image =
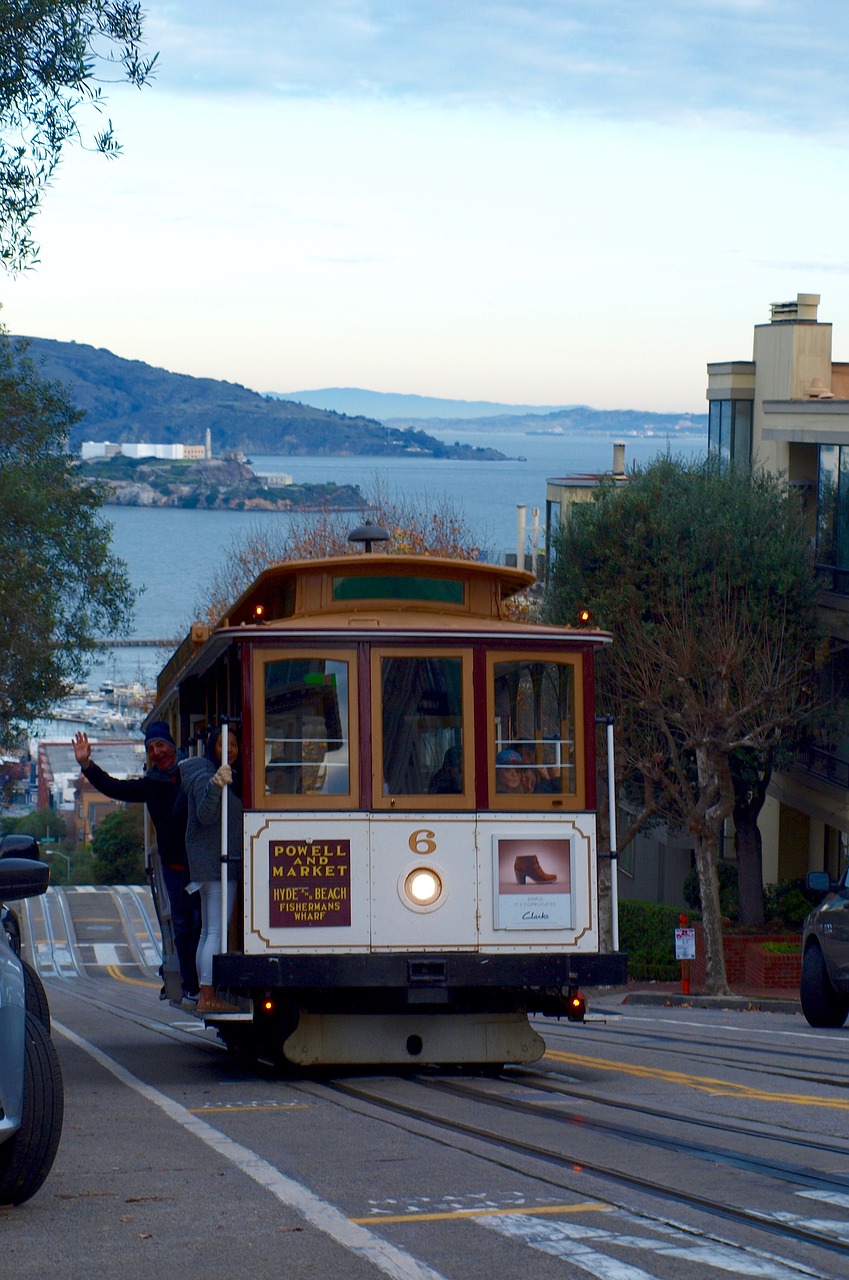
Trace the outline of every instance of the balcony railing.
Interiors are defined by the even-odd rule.
[[[810,743],[806,743],[797,749],[796,758],[797,763],[808,772],[837,786],[849,789],[849,760]]]
[[[815,572],[818,584],[821,590],[832,594],[845,596],[849,595],[849,571],[832,566],[823,565],[818,563],[815,566]]]

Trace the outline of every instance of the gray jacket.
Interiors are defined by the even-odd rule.
[[[199,883],[220,879],[220,874],[222,789],[212,781],[217,766],[204,757],[194,757],[178,762],[183,789],[188,797],[188,819],[186,831],[186,847],[191,880]],[[230,787],[228,801],[228,880],[237,879],[237,870],[232,863],[242,861],[243,827],[243,811],[240,799]]]

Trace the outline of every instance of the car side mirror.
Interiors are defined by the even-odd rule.
[[[831,879],[830,875],[826,872],[808,872],[806,879],[806,886],[810,891],[825,894],[837,888],[836,884]]]
[[[0,859],[11,858],[40,860],[40,852],[38,842],[32,835],[11,833],[0,838]]]
[[[4,856],[0,860],[0,900],[17,900],[37,896],[45,893],[48,887],[50,871],[48,864],[30,859]]]

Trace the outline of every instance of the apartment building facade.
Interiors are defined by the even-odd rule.
[[[800,744],[791,766],[773,776],[761,821],[765,882],[804,876],[808,870],[828,870],[834,877],[844,868],[849,852],[849,363],[832,359],[832,325],[818,318],[820,295],[800,293],[794,302],[772,304],[769,322],[754,325],[753,358],[708,364],[709,446],[741,465],[754,465],[786,476],[798,494],[819,582],[821,616],[826,637],[820,674],[823,716]]]

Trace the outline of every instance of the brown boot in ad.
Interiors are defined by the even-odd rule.
[[[524,885],[527,878],[536,883],[547,883],[558,880],[556,873],[548,873],[542,870],[536,855],[516,856],[514,867],[517,884]]]

